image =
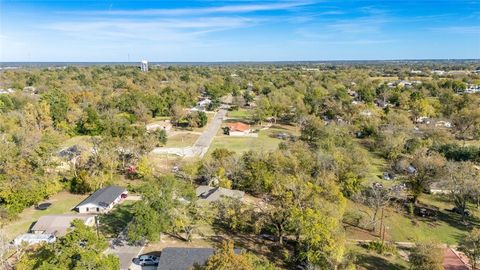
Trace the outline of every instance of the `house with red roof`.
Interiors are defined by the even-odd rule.
[[[243,136],[248,135],[251,131],[251,126],[247,124],[240,122],[236,122],[232,123],[228,123],[227,125],[228,131],[228,135],[233,136]]]

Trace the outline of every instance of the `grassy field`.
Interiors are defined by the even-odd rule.
[[[383,269],[395,270],[408,269],[408,263],[399,256],[397,255],[384,256],[368,250],[358,245],[353,244],[348,245],[348,250],[353,253],[357,264],[358,270],[385,270]]]
[[[232,118],[243,120],[248,120],[251,116],[251,111],[243,108],[239,108],[238,110],[230,111],[228,111],[227,116],[227,117]]]
[[[86,195],[79,195],[71,194],[67,192],[61,192],[51,197],[47,202],[53,203],[48,209],[44,210],[37,210],[33,207],[26,209],[19,215],[17,219],[8,224],[4,228],[7,234],[10,239],[14,239],[18,235],[23,233],[27,233],[29,229],[33,222],[37,221],[39,217],[46,215],[53,214],[58,214],[73,213],[72,208],[74,207],[84,199],[88,196]]]
[[[233,137],[225,135],[217,135],[214,139],[208,151],[207,155],[217,148],[225,148],[238,154],[246,152],[250,150],[263,151],[268,151],[276,149],[278,145],[282,140],[280,139],[270,137],[269,135],[272,131],[261,130],[258,135],[258,137]]]
[[[193,145],[196,141],[200,135],[198,134],[185,132],[184,134],[183,132],[174,135],[170,137],[168,137],[165,147],[184,147],[193,146]]]
[[[413,242],[425,240],[433,240],[447,244],[457,244],[462,237],[474,226],[480,226],[480,221],[478,218],[480,215],[480,211],[476,210],[471,211],[474,217],[469,220],[469,224],[465,225],[461,220],[459,215],[446,210],[454,207],[451,203],[439,200],[437,197],[430,195],[425,195],[420,199],[420,203],[438,207],[440,210],[436,218],[409,217],[402,209],[387,208],[385,212],[386,236],[388,240],[403,242]],[[370,240],[376,238],[363,230],[353,229],[349,227],[347,230],[347,237],[350,239]],[[348,211],[359,212],[371,212],[368,208],[362,205],[357,204],[353,202],[349,202]]]
[[[100,216],[99,219],[100,226],[99,227],[103,235],[110,237],[114,237],[118,235],[128,224],[132,219],[133,216],[132,211],[133,204],[136,202],[132,201],[125,201],[120,204],[116,206],[113,210],[106,214]]]
[[[79,145],[81,147],[85,149],[89,149],[93,147],[91,136],[75,136],[65,141],[61,144],[61,148],[65,148],[70,147],[75,145]]]

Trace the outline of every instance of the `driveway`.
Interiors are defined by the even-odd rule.
[[[108,254],[112,254],[118,256],[120,260],[120,269],[123,270],[129,270],[131,266],[132,264],[133,266],[132,260],[138,256],[141,252],[143,250],[143,246],[130,246],[126,244],[123,246],[116,246],[113,248],[109,247],[106,252]],[[135,269],[143,269],[147,270],[148,269],[144,268],[139,267]],[[155,269],[157,268],[153,268],[151,269]]]

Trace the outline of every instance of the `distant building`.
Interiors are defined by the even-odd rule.
[[[126,189],[121,187],[115,186],[109,186],[104,188],[103,188],[96,191],[75,207],[75,209],[80,213],[104,213],[109,211],[125,197],[128,193]]]
[[[148,61],[144,60],[142,60],[141,63],[140,67],[143,72],[147,72],[148,70]]]
[[[0,89],[0,94],[10,94],[14,92],[14,90],[10,88],[6,89]]]
[[[480,85],[469,84],[465,90],[464,89],[463,93],[470,94],[476,93],[480,92]]]

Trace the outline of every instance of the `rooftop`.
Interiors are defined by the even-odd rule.
[[[84,205],[90,204],[97,205],[102,207],[106,207],[111,204],[114,200],[118,198],[121,194],[126,192],[126,189],[118,186],[109,186],[100,189],[96,191],[79,204],[74,208],[77,208]]]
[[[233,123],[228,123],[227,125],[231,132],[232,131],[238,131],[243,132],[249,130],[251,128],[250,125],[242,123],[243,122],[237,122]]]
[[[67,231],[71,226],[71,222],[76,219],[83,220],[85,223],[88,219],[93,218],[93,216],[75,215],[71,215],[65,214],[67,215],[47,215],[40,217],[38,221],[32,226],[31,231],[41,231],[48,234],[53,234],[57,236],[64,236],[67,232]]]
[[[207,261],[210,256],[214,254],[215,250],[212,248],[164,248],[161,254],[157,270],[182,270],[189,269],[196,264],[203,264]],[[235,253],[240,253],[240,249],[236,249]]]

